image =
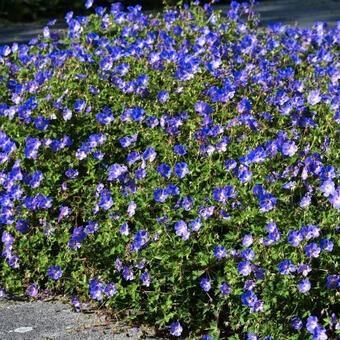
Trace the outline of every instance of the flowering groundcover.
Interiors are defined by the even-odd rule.
[[[337,263],[340,195],[336,165],[339,161],[336,131],[339,120],[339,63],[337,54],[339,30],[318,22],[311,30],[281,25],[259,28],[259,19],[250,4],[233,2],[224,15],[208,5],[201,7],[196,3],[166,10],[158,15],[144,14],[139,6],[125,9],[117,2],[109,8],[96,7],[91,15],[79,17],[67,12],[68,33],[60,36],[51,30],[53,20],[43,29],[43,35],[27,44],[0,47],[0,222],[1,247],[0,295],[25,293],[32,299],[47,291],[70,296],[76,309],[80,309],[83,302],[93,300],[108,308],[167,330],[171,336],[210,339],[277,339],[334,338],[339,332],[336,309],[340,279]],[[86,1],[86,8],[92,8],[92,1]]]

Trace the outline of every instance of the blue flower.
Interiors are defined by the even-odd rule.
[[[182,220],[181,220],[177,222],[176,223],[174,227],[176,235],[182,237],[183,240],[187,240],[188,239],[190,235],[190,231],[189,231],[186,223]]]
[[[291,157],[292,156],[296,153],[298,149],[294,141],[287,141],[283,143],[281,147],[282,153],[283,155]]]
[[[183,329],[180,323],[181,322],[175,321],[177,322],[173,322],[170,327],[170,334],[176,337],[177,337],[181,336]]]
[[[106,285],[104,290],[104,294],[109,298],[115,295],[118,291],[116,285],[114,283],[110,283]]]
[[[151,281],[150,274],[146,271],[142,273],[140,277],[140,281],[141,280],[143,285],[147,287],[151,286],[150,285],[150,279]]]
[[[86,106],[86,101],[81,99],[77,99],[74,104],[74,110],[79,113],[83,112],[85,110]]]
[[[320,91],[318,90],[314,90],[310,91],[307,97],[307,102],[311,105],[313,106],[317,104],[321,101]]]
[[[157,98],[160,103],[166,103],[164,102],[168,101],[169,97],[169,93],[166,91],[163,90],[161,91],[157,94]]]
[[[291,327],[295,330],[299,330],[302,329],[303,325],[303,324],[302,320],[298,317],[297,316],[293,316],[290,322]]]
[[[240,165],[238,168],[237,173],[238,179],[239,179],[241,183],[246,183],[250,181],[252,177],[252,174],[248,167],[244,165]]]
[[[153,197],[156,202],[163,203],[165,202],[169,195],[165,189],[159,188],[154,190]]]
[[[242,240],[242,245],[245,247],[250,247],[253,243],[253,238],[251,234],[248,234],[244,235],[244,236]]]
[[[187,152],[186,148],[185,146],[180,144],[176,144],[173,149],[175,153],[181,156],[184,156]]]
[[[41,145],[41,143],[39,139],[31,137],[28,137],[26,140],[26,146],[24,151],[25,155],[26,158],[31,159],[36,159],[38,156],[38,152],[39,148]]]
[[[60,266],[50,266],[48,269],[47,274],[50,278],[56,281],[60,279],[62,276],[62,271]]]
[[[244,276],[248,276],[252,271],[252,267],[250,262],[248,261],[244,261],[239,263],[237,268],[239,273],[243,275]]]
[[[126,266],[124,266],[122,271],[122,275],[123,277],[126,281],[130,281],[134,280],[134,275],[133,271],[130,267]]]
[[[220,260],[227,256],[226,249],[222,246],[215,246],[214,249],[214,256],[219,260]]]
[[[334,194],[336,189],[335,190],[335,185],[333,181],[331,180],[325,180],[320,187],[320,191],[322,192],[325,197],[329,197],[329,196]]]
[[[105,288],[105,287],[104,283],[103,283],[97,279],[91,279],[89,282],[89,293],[92,299],[99,301],[102,301]]]
[[[112,181],[118,179],[123,175],[128,172],[128,170],[126,166],[115,163],[116,164],[111,165],[108,170],[108,181]]]
[[[292,262],[291,260],[287,259],[285,260],[284,260],[278,264],[278,269],[280,273],[280,274],[287,275],[296,271],[296,267],[295,266]]]
[[[315,257],[314,258],[320,257],[319,256],[321,250],[319,246],[315,243],[311,243],[307,245],[304,248],[306,256],[311,258]]]
[[[180,162],[175,164],[174,171],[177,176],[182,179],[183,178],[190,172],[188,166],[185,162]]]
[[[306,278],[299,282],[298,287],[298,289],[301,293],[306,294],[311,288],[311,284],[309,280],[309,279]]]
[[[162,177],[166,178],[170,178],[171,174],[171,167],[167,164],[163,163],[161,164],[157,167],[157,171]]]
[[[318,327],[318,318],[315,316],[309,316],[307,319],[306,325],[306,329],[307,329],[309,333],[313,334],[315,329]]]
[[[228,284],[224,282],[224,284],[223,282],[220,286],[220,292],[224,295],[229,295],[231,292],[231,288]]]
[[[340,275],[328,275],[326,279],[326,285],[328,289],[339,289],[340,287]]]
[[[85,4],[85,8],[88,9],[92,7],[94,0],[86,0]]]
[[[205,277],[203,277],[202,279],[201,277],[200,284],[201,288],[206,292],[208,292],[211,288],[211,282],[209,278]]]
[[[320,244],[321,250],[328,251],[328,252],[332,252],[334,247],[334,245],[332,241],[328,239],[322,239],[321,241],[320,239]]]
[[[244,305],[249,307],[253,307],[258,300],[257,296],[256,295],[253,291],[249,290],[247,291],[241,295],[241,300],[243,304]]]

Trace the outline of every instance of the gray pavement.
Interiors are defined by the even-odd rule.
[[[152,329],[140,327],[139,328],[129,327],[117,321],[110,319],[102,313],[94,311],[88,311],[85,313],[77,313],[72,310],[71,306],[58,301],[47,301],[25,302],[0,299],[0,340],[29,340],[52,339],[74,340],[87,339],[117,340],[146,339],[161,339],[155,337]]]

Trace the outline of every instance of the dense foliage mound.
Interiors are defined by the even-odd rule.
[[[26,45],[1,46],[0,56],[0,225],[2,250],[0,280],[2,294],[24,292],[33,299],[48,292],[69,295],[78,310],[85,301],[95,300],[121,314],[149,322],[169,331],[173,336],[210,339],[259,339],[335,338],[340,327],[335,315],[340,282],[337,265],[339,190],[336,171],[339,153],[336,143],[336,126],[339,121],[339,63],[336,50],[339,30],[320,23],[309,29],[277,25],[259,29],[257,16],[249,5],[234,2],[224,16],[207,5],[168,9],[157,16],[143,14],[140,7],[131,7],[125,12],[118,3],[108,9],[97,7],[94,14],[82,18],[67,14],[68,32],[60,37],[46,26],[42,36]]]

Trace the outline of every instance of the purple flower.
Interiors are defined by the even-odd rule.
[[[201,220],[200,218],[196,218],[196,219],[190,222],[189,225],[190,229],[193,231],[197,231],[201,228],[202,222],[201,224]]]
[[[303,208],[303,209],[308,207],[311,203],[311,195],[308,194],[304,196],[301,200],[299,204],[300,207]]]
[[[214,249],[214,256],[219,260],[223,259],[227,255],[226,250],[223,246],[215,246]]]
[[[206,292],[208,292],[211,288],[211,282],[209,278],[205,277],[203,277],[202,279],[201,277],[200,283],[200,287]]]
[[[133,201],[131,201],[128,206],[127,211],[128,216],[131,217],[135,215],[136,207],[137,209],[137,204]]]
[[[28,286],[26,290],[26,294],[30,297],[36,297],[38,295],[39,291],[38,285],[35,283],[33,283]]]
[[[243,250],[242,250],[240,254],[242,258],[249,261],[253,260],[255,256],[255,252],[250,248],[248,248]]]
[[[65,173],[65,175],[69,178],[73,179],[77,177],[79,173],[78,170],[74,169],[68,169]]]
[[[146,161],[153,162],[155,159],[157,155],[157,154],[154,148],[152,147],[147,147],[144,152],[143,151],[142,158]]]
[[[72,296],[71,300],[71,304],[72,304],[76,312],[80,312],[81,308],[81,304],[77,296]]]
[[[6,295],[5,288],[4,290],[1,286],[0,289],[0,299],[6,296]]]
[[[170,334],[177,337],[181,336],[183,329],[181,325],[178,321],[174,322],[173,322],[170,327]]]
[[[304,279],[298,283],[298,289],[301,293],[306,294],[311,288],[311,284],[308,278],[307,278],[305,279]]]
[[[220,292],[224,295],[229,295],[231,292],[231,287],[226,283],[222,283],[220,286]]]
[[[252,290],[254,289],[256,285],[256,281],[252,280],[246,280],[244,284],[244,285],[243,289],[246,290]]]
[[[143,230],[139,230],[135,235],[134,240],[131,246],[131,250],[133,251],[137,251],[144,247],[147,243],[149,239],[149,234],[147,231]]]
[[[272,194],[268,193],[264,193],[258,196],[259,199],[260,211],[261,212],[267,212],[272,210],[275,208],[277,201],[277,200]]]
[[[164,203],[168,197],[169,196],[166,190],[164,189],[155,189],[153,195],[154,200],[157,202]]]
[[[133,271],[130,267],[126,266],[124,266],[122,271],[122,275],[123,277],[126,281],[130,281],[134,280],[134,275]]]
[[[237,105],[237,111],[240,113],[247,113],[252,109],[252,105],[250,101],[246,98],[243,98]]]
[[[29,229],[29,225],[27,221],[25,220],[21,220],[21,219],[16,222],[16,230],[17,230],[23,234],[25,234]]]
[[[339,289],[340,287],[340,275],[328,275],[326,279],[326,285],[328,289]]]
[[[116,293],[117,295],[117,288],[115,284],[114,283],[110,283],[106,285],[104,291],[105,295],[109,298],[115,295]]]
[[[101,112],[96,115],[96,119],[99,123],[103,125],[107,125],[113,122],[114,121],[114,117],[111,112],[112,111],[103,111],[105,112]]]
[[[40,186],[41,182],[43,179],[43,175],[41,171],[35,171],[34,173],[29,176],[28,185],[32,188],[38,188]]]
[[[292,318],[290,322],[291,327],[295,330],[299,330],[303,327],[303,323],[301,319],[299,317],[296,316],[292,317]]]
[[[142,273],[140,277],[141,282],[142,280],[142,285],[146,286],[147,287],[151,286],[150,285],[150,279],[151,281],[150,274],[146,271]]]
[[[326,330],[324,327],[318,325],[314,330],[313,335],[313,340],[327,340],[328,338]]]
[[[60,266],[56,265],[54,266],[50,266],[48,269],[47,274],[49,277],[50,278],[56,281],[60,279],[62,276],[62,271]]]
[[[236,168],[237,166],[237,162],[235,160],[231,159],[226,161],[225,160],[225,165],[226,171],[230,171]]]
[[[177,176],[182,179],[183,178],[190,172],[188,166],[185,162],[180,162],[175,164],[174,171]]]
[[[59,211],[58,219],[58,223],[65,217],[71,214],[71,212],[72,212],[70,208],[66,206],[62,206]]]

